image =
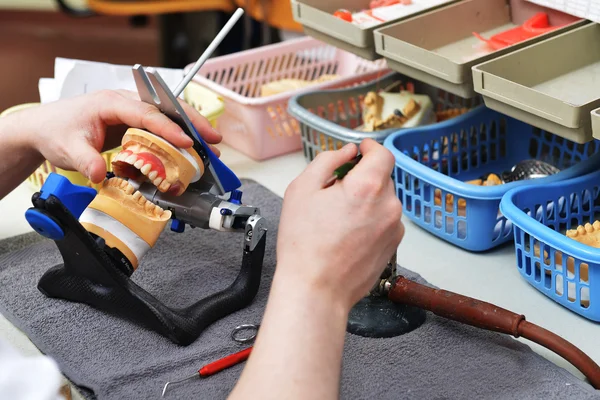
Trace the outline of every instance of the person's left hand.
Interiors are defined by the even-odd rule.
[[[95,183],[101,182],[106,176],[106,163],[99,153],[118,147],[125,131],[130,127],[143,129],[162,137],[174,145],[183,148],[190,148],[193,144],[192,139],[185,135],[179,126],[154,106],[140,101],[138,93],[124,90],[104,90],[93,93],[49,103],[30,109],[29,118],[35,118],[35,122],[22,121],[33,128],[26,131],[27,140],[33,148],[54,166],[67,170],[77,170]],[[198,132],[208,144],[218,144],[223,137],[213,129],[209,122],[190,105],[180,100],[184,110]],[[211,146],[212,150],[219,156],[219,150]]]

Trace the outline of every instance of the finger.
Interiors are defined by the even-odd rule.
[[[100,183],[106,176],[107,171],[106,166],[106,162],[97,150],[93,148],[90,144],[85,141],[77,141],[70,149],[68,155],[71,160],[71,165],[79,172],[85,176],[94,183]]]
[[[195,127],[199,134],[207,143],[212,144],[216,144],[220,143],[222,139],[222,135],[214,129],[208,119],[202,115],[192,106],[179,98],[180,105],[181,104],[184,111],[189,118],[191,123]]]
[[[395,159],[391,152],[377,142],[371,139],[365,139],[360,145],[360,151],[362,155],[362,159],[357,165],[349,174],[356,175],[368,174],[368,181],[375,181],[387,184],[391,177],[395,163]]]
[[[196,129],[202,138],[209,144],[216,144],[220,143],[222,139],[222,135],[212,127],[209,121],[192,106],[183,100],[179,98],[176,100],[178,100],[184,111],[189,118],[191,123]],[[139,100],[139,96],[136,92],[132,92],[127,90],[118,90],[117,92],[123,96],[130,99]]]
[[[124,124],[128,126],[147,130],[154,134],[162,137],[174,145],[183,148],[190,148],[193,144],[193,140],[185,134],[179,126],[154,106],[143,102],[131,99],[117,93],[107,91],[105,92],[99,92],[98,104],[96,105],[100,119],[107,125],[115,125]]]
[[[212,145],[208,144],[208,145],[215,155],[219,158],[221,155],[221,154],[220,150],[216,147]]]
[[[358,149],[356,145],[352,143],[346,145],[339,150],[332,150],[319,153],[315,159],[310,163],[302,174],[299,179],[303,181],[303,185],[314,190],[322,189],[333,176],[335,169],[352,160],[357,154]]]

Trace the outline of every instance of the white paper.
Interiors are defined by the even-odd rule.
[[[132,71],[133,65],[121,65],[72,59],[56,58],[55,63],[54,78],[41,78],[38,85],[41,104],[106,89],[116,90],[123,89],[137,91]],[[184,76],[183,69],[155,68],[168,86],[173,89],[180,83]]]
[[[567,0],[569,1],[561,0],[527,0],[533,3],[560,11],[570,15],[589,20],[600,24],[600,1],[596,0]]]

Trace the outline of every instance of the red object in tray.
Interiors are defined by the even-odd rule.
[[[552,26],[549,24],[548,15],[543,12],[539,12],[528,20],[521,26],[511,29],[495,35],[488,39],[483,38],[480,34],[473,32],[476,37],[491,46],[495,51],[503,48],[532,38],[559,28],[562,26]]]

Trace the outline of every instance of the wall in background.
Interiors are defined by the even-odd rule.
[[[127,18],[113,17],[96,17],[81,19],[75,19],[57,12],[0,10],[0,111],[17,104],[40,101],[37,84],[40,77],[53,77],[54,58],[62,57],[131,65],[138,63],[146,65],[159,65],[159,46],[160,37],[156,22],[150,17],[148,25],[143,27],[132,27]]]

